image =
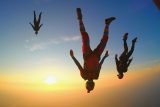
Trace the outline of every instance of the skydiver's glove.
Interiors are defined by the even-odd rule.
[[[105,57],[108,57],[109,56],[108,51],[108,49],[105,54]]]
[[[70,51],[70,56],[73,57],[74,57],[74,54],[72,48]]]

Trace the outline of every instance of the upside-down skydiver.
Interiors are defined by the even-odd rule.
[[[34,10],[34,20],[33,20],[33,24],[30,22],[30,24],[35,32],[36,35],[38,34],[38,32],[42,26],[43,24],[40,24],[40,21],[41,21],[41,15],[42,15],[42,12],[41,11],[38,18],[38,21],[36,17],[36,14]],[[33,25],[34,24],[34,25]]]
[[[128,37],[128,33],[125,33],[125,35],[123,37],[124,46],[124,50],[122,54],[120,56],[118,60],[117,56],[118,57],[117,53],[115,56],[116,67],[119,74],[117,75],[119,79],[122,79],[124,75],[123,73],[126,73],[128,70],[128,68],[133,59],[133,58],[130,59],[131,56],[134,50],[136,41],[137,41],[137,37],[132,40],[132,45],[130,50],[128,51],[127,41]]]
[[[101,69],[101,67],[106,57],[108,57],[108,52],[107,50],[103,58],[101,59],[102,52],[103,52],[108,40],[109,26],[112,21],[115,20],[115,17],[111,17],[105,20],[105,27],[103,36],[100,43],[99,43],[97,47],[93,50],[90,47],[90,42],[88,34],[85,29],[85,27],[83,23],[81,9],[79,8],[77,8],[77,14],[79,22],[81,36],[82,38],[82,49],[84,64],[83,68],[81,65],[75,57],[73,51],[74,50],[70,50],[70,54],[73,60],[77,66],[80,72],[81,77],[85,80],[87,80],[86,84],[86,88],[88,93],[95,88],[94,87],[95,84],[93,80],[95,80],[99,78],[99,74]]]

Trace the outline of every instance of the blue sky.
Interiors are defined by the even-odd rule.
[[[128,32],[129,34],[128,44],[130,45],[133,38],[137,36],[138,40],[135,51],[133,55],[134,59],[133,65],[138,66],[150,64],[155,63],[159,63],[160,56],[160,52],[158,44],[160,39],[159,35],[160,35],[159,29],[160,23],[159,19],[160,15],[158,10],[155,6],[151,0],[125,0],[121,1],[115,0],[103,0],[99,1],[95,0],[60,0],[62,1],[54,0],[13,0],[15,1],[7,0],[3,0],[0,4],[0,9],[1,17],[0,24],[1,22],[0,31],[0,47],[1,51],[0,56],[0,67],[5,69],[9,66],[17,69],[26,66],[31,67],[36,60],[45,59],[51,59],[58,58],[56,59],[60,64],[63,59],[68,65],[74,67],[71,59],[68,53],[71,48],[74,49],[75,55],[82,63],[81,44],[78,22],[76,18],[76,8],[78,7],[82,8],[84,18],[84,22],[87,30],[90,36],[91,44],[92,49],[97,46],[102,36],[104,27],[104,19],[113,16],[117,18],[111,25],[110,28],[109,40],[106,49],[109,50],[110,56],[105,62],[104,66],[107,66],[106,63],[109,65],[109,69],[114,69],[114,56],[117,52],[119,54],[123,51],[122,44],[122,37],[124,33]],[[42,22],[44,25],[39,32],[38,37],[35,36],[32,29],[28,23],[33,21],[33,9],[38,13],[42,11]]]

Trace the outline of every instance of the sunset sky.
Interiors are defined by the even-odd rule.
[[[158,99],[160,99],[160,17],[160,12],[153,2],[150,0],[1,0],[0,3],[0,107],[79,107],[155,107],[159,107],[160,103]],[[83,61],[81,49],[81,38],[76,13],[76,9],[78,6],[82,9],[84,23],[87,31],[90,37],[90,44],[92,49],[94,49],[100,41],[102,36],[105,23],[104,24],[105,19],[112,16],[116,17],[116,20],[110,25],[109,38],[107,45],[105,49],[109,51],[109,56],[103,64],[100,75],[99,80],[95,81],[95,88],[89,95],[86,91],[85,86],[85,81],[80,77],[78,69],[70,57],[69,52],[70,48],[74,50],[75,56],[83,66]],[[131,45],[131,41],[134,37],[138,37],[135,50],[133,54],[133,60],[129,69],[122,80],[118,80],[114,58],[115,54],[120,55],[123,50],[123,45],[122,36],[127,32],[129,33],[128,42],[129,48]],[[38,15],[42,10],[42,21],[43,25],[39,32],[37,38],[32,28],[29,24],[29,22],[33,22],[33,11],[34,9]]]

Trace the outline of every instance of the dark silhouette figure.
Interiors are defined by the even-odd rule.
[[[160,10],[160,0],[153,0],[153,1],[159,10]]]
[[[99,78],[99,74],[101,69],[101,67],[106,57],[108,57],[108,52],[107,50],[103,58],[101,60],[101,55],[104,50],[105,47],[108,40],[108,35],[109,27],[110,23],[116,18],[112,17],[110,18],[105,20],[106,25],[105,26],[104,33],[100,43],[98,45],[94,50],[91,50],[90,46],[90,42],[88,34],[85,29],[85,27],[82,20],[82,16],[81,9],[79,8],[77,8],[77,14],[79,22],[81,36],[82,38],[82,49],[84,64],[83,68],[81,65],[78,61],[74,56],[74,54],[72,50],[70,50],[70,54],[73,60],[79,69],[80,71],[81,77],[85,80],[87,80],[86,85],[86,89],[88,90],[88,94],[91,90],[93,90],[95,85],[93,80]]]
[[[33,24],[31,23],[30,24],[35,32],[35,33],[37,35],[40,28],[42,27],[43,24],[40,24],[40,21],[41,21],[41,15],[42,15],[42,12],[41,11],[38,18],[38,20],[36,19],[36,14],[34,10],[34,21],[33,21]],[[34,25],[33,25],[34,24]]]
[[[122,54],[120,56],[118,60],[117,56],[118,57],[117,53],[115,56],[115,59],[117,70],[119,74],[117,75],[119,79],[122,79],[124,75],[122,74],[125,73],[126,73],[131,62],[132,62],[133,58],[130,59],[131,56],[134,50],[136,41],[137,41],[137,37],[132,40],[132,45],[130,50],[128,51],[127,41],[128,35],[128,33],[126,33],[123,37],[124,46],[124,50]]]

